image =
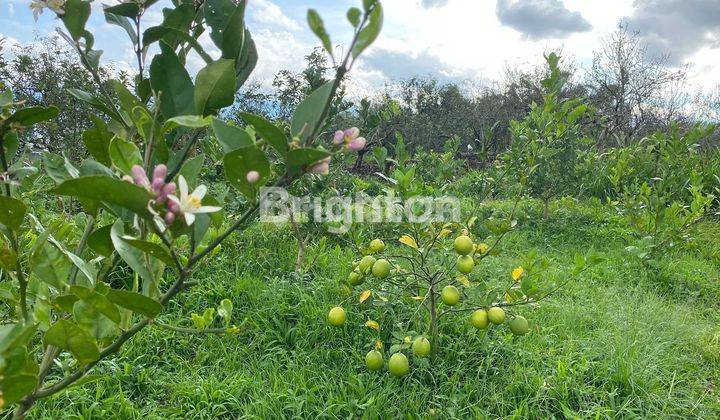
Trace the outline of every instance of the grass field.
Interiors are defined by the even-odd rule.
[[[571,266],[573,255],[595,247],[607,260],[537,307],[523,311],[531,323],[531,335],[518,339],[502,328],[481,335],[468,325],[466,317],[445,318],[441,327],[444,347],[434,363],[411,361],[412,374],[398,380],[385,372],[369,373],[362,362],[373,338],[363,324],[364,316],[348,308],[349,321],[343,329],[332,329],[325,321],[327,310],[341,300],[337,281],[355,255],[352,249],[330,240],[324,246],[312,245],[308,257],[316,260],[308,275],[297,278],[293,273],[296,248],[292,235],[258,224],[223,246],[223,251],[194,275],[201,283],[183,297],[162,321],[182,325],[191,311],[199,312],[228,296],[235,304],[235,323],[247,318],[241,335],[202,336],[172,333],[153,327],[131,341],[122,357],[102,363],[96,371],[104,376],[39,404],[31,418],[392,418],[709,418],[720,418],[720,279],[720,224],[706,221],[692,247],[675,252],[657,273],[649,273],[623,249],[633,241],[632,233],[612,209],[596,204],[555,202],[548,219],[542,220],[540,204],[525,208],[517,229],[502,243],[502,255],[486,260],[489,274],[512,267],[519,255],[535,248],[561,270]],[[501,201],[488,204],[489,209],[508,207]]]

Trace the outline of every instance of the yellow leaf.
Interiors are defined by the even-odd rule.
[[[481,243],[476,245],[477,249],[476,247],[477,252],[481,254],[485,254],[488,251],[489,247],[488,245],[484,243]]]
[[[470,283],[471,285],[469,278],[466,276],[462,275],[457,277],[457,280],[465,286],[470,286]]]
[[[512,272],[512,277],[514,281],[518,282],[524,273],[524,270],[522,266],[515,268]]]
[[[514,301],[516,299],[507,292],[505,294],[505,302],[510,303]]]
[[[375,346],[374,346],[376,350],[378,350],[382,349],[383,345],[381,341],[379,340],[378,340],[375,342]]]
[[[412,299],[420,301],[424,300],[424,296],[413,296]]]
[[[443,238],[449,235],[452,231],[448,229],[442,229],[438,235],[438,238]]]
[[[380,331],[380,328],[379,323],[373,320],[368,320],[367,322],[366,320],[365,326],[366,326],[373,329],[377,331]]]
[[[408,344],[412,341],[412,337],[410,336],[406,336],[404,339],[404,341],[407,345]]]
[[[404,235],[399,238],[399,242],[415,249],[418,249],[418,246],[415,240],[411,237],[407,235]]]
[[[372,294],[372,291],[370,290],[364,290],[361,294],[360,293],[359,302],[362,303],[368,299]]]

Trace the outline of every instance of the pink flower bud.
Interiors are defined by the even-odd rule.
[[[335,144],[339,144],[343,142],[344,141],[344,137],[345,135],[343,131],[339,130],[334,133],[333,142]]]
[[[180,205],[176,201],[170,200],[168,203],[167,207],[170,212],[175,213],[179,213],[180,211]]]
[[[157,177],[153,179],[152,184],[152,189],[155,195],[157,196],[162,194],[162,191],[165,184],[164,179],[160,177]]]
[[[259,180],[260,176],[259,172],[254,170],[250,170],[246,175],[246,179],[248,183],[253,184],[257,182]]]
[[[142,167],[138,165],[134,165],[131,169],[131,173],[134,181],[136,185],[146,187],[149,185],[149,181],[147,175],[145,171]]]
[[[365,146],[367,140],[363,137],[359,137],[349,142],[347,146],[348,150],[353,151],[358,151],[362,150]]]
[[[352,128],[345,130],[344,134],[345,136],[348,140],[349,141],[353,140],[359,136],[359,129],[356,127],[352,127]]]
[[[169,212],[164,216],[164,220],[166,224],[166,225],[170,225],[174,222],[176,217],[174,212]]]
[[[308,167],[308,172],[313,174],[317,174],[326,175],[329,173],[329,169],[330,157],[328,157],[324,159],[319,161],[313,165],[309,168]]]
[[[163,164],[161,164],[156,166],[153,172],[153,182],[158,179],[164,180],[167,174],[167,166]]]
[[[167,195],[174,194],[176,190],[176,185],[174,182],[170,182],[163,187],[163,194]]]

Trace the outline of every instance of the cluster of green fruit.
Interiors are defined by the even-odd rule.
[[[369,273],[379,279],[385,279],[390,275],[391,265],[389,261],[383,258],[377,259],[371,255],[367,255],[362,258],[354,269],[349,275],[347,281],[352,286],[356,286],[362,284]],[[375,239],[370,242],[369,249],[372,253],[379,253],[385,250],[385,243],[379,239]]]
[[[466,235],[460,235],[454,241],[454,249],[459,255],[456,262],[456,267],[459,272],[463,274],[468,274],[472,272],[475,266],[475,261],[471,255],[479,251],[483,254],[486,250],[479,249],[480,246],[475,245],[470,237]],[[506,319],[505,311],[500,306],[494,306],[487,309],[482,308],[477,310],[470,316],[470,321],[473,326],[479,329],[486,329],[491,323],[495,325],[500,325],[504,323]],[[460,301],[460,291],[454,285],[446,285],[441,292],[441,299],[443,303],[449,306],[456,306]],[[529,331],[528,321],[520,315],[515,315],[508,323],[511,332],[516,335],[526,335]]]

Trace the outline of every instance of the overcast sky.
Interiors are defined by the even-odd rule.
[[[672,65],[693,64],[690,73],[691,83],[708,90],[720,82],[720,0],[384,0],[385,26],[379,39],[367,52],[353,74],[354,88],[359,93],[372,93],[388,80],[429,74],[443,80],[499,80],[505,67],[539,62],[545,50],[560,48],[581,67],[589,64],[602,39],[624,19],[632,29],[640,30],[652,53],[670,52]],[[360,6],[361,0],[249,0],[248,25],[258,46],[260,57],[253,79],[269,81],[280,68],[299,69],[302,65],[302,58],[318,43],[307,28],[305,21],[306,10],[310,7],[317,9],[323,17],[335,44],[341,48],[351,35],[344,13],[349,6]],[[48,11],[35,23],[28,8],[29,0],[0,0],[0,36],[24,43],[31,42],[36,34],[45,35],[53,32],[59,24]],[[121,29],[105,23],[96,0],[91,25],[97,35],[96,47],[105,51],[103,58],[112,61],[118,66],[126,66],[133,62],[132,53]],[[147,25],[158,24],[162,2],[152,7],[147,16]],[[104,0],[105,4],[114,4],[117,0]],[[206,39],[203,43],[212,49],[211,43]],[[200,67],[200,60],[196,59],[195,66]]]

